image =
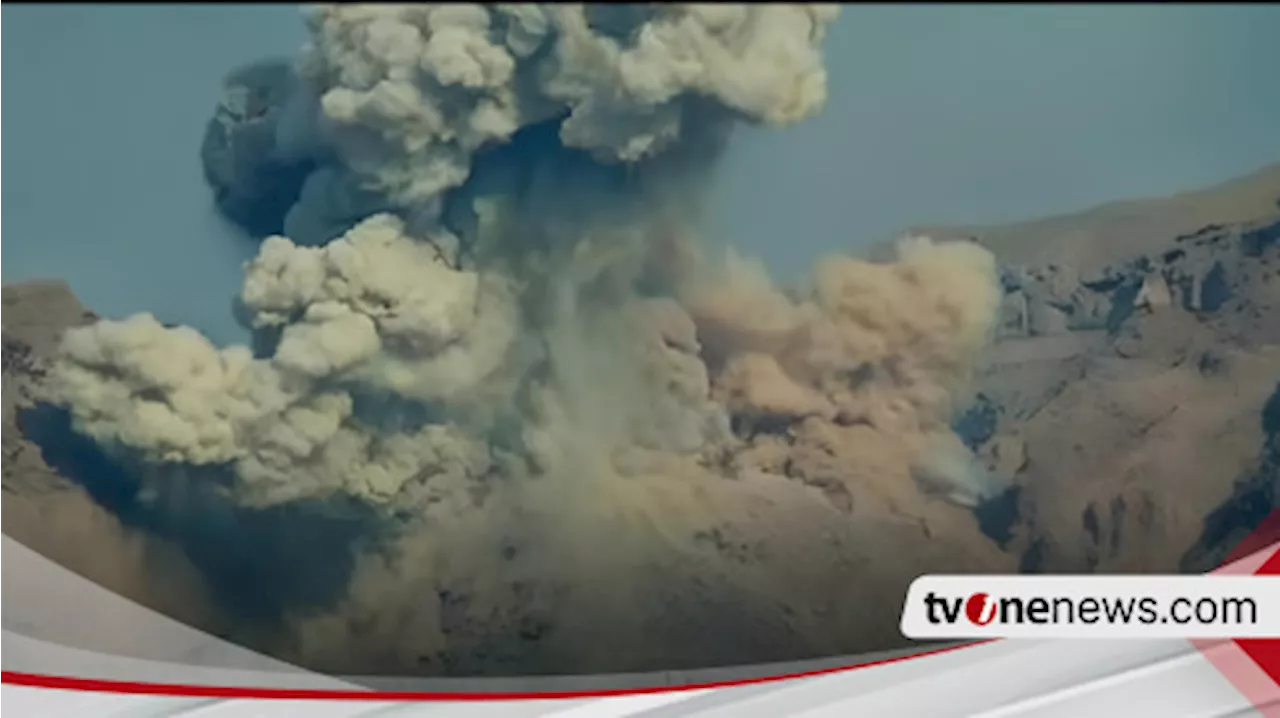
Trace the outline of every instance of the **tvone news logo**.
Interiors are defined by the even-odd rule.
[[[935,624],[942,622],[953,624],[959,620],[961,613],[972,624],[982,626],[992,623],[999,612],[999,602],[984,592],[973,593],[966,598],[942,598],[931,592],[925,596],[926,614],[929,621]]]
[[[964,603],[965,616],[973,623],[979,625],[987,625],[994,619],[997,612],[997,602],[991,599],[987,593],[974,593]]]
[[[979,627],[992,625],[1107,624],[1121,625],[1200,624],[1252,625],[1258,622],[1257,602],[1249,597],[1177,597],[1166,604],[1151,596],[1139,597],[1025,597],[1003,596],[998,599],[986,592],[974,592],[966,597],[942,597],[930,590],[923,598],[926,620],[931,624],[955,625],[962,620]]]
[[[1081,599],[1032,597],[1006,597],[996,598],[985,592],[975,592],[965,597],[942,597],[931,591],[924,596],[926,619],[932,624],[955,624],[963,619],[974,626],[987,626],[994,623],[1008,625],[1025,624],[1046,625],[1060,622],[1089,624],[1118,621],[1122,622],[1155,623],[1160,622],[1155,598],[1113,600],[1090,598]]]

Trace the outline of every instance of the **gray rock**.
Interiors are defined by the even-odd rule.
[[[1039,277],[1046,293],[1045,301],[1050,304],[1059,308],[1070,306],[1070,299],[1080,285],[1080,277],[1073,267],[1050,264],[1046,270],[1041,272]]]
[[[1274,220],[1254,223],[1244,228],[1241,234],[1241,243],[1242,249],[1246,256],[1253,257],[1261,256],[1268,248],[1280,243],[1280,220]]]
[[[1091,290],[1081,289],[1072,298],[1072,310],[1068,319],[1068,328],[1073,331],[1086,331],[1103,329],[1106,325],[1106,318],[1110,311],[1111,305],[1110,299],[1107,295],[1098,293]]]
[[[1199,310],[1205,312],[1216,312],[1232,297],[1232,289],[1224,265],[1220,262],[1215,262],[1212,268],[1204,277],[1200,284],[1199,299]]]
[[[1029,304],[1028,314],[1030,335],[1039,336],[1052,336],[1067,333],[1069,329],[1068,316],[1064,311],[1047,303],[1038,302]]]
[[[1121,268],[1114,265],[1110,265],[1105,267],[1080,274],[1080,285],[1097,292],[1109,292],[1115,290],[1125,279],[1127,273]]]
[[[953,430],[968,447],[975,450],[990,439],[996,430],[1001,412],[999,405],[987,395],[980,393],[975,398],[972,405],[953,425]]]
[[[1183,271],[1170,274],[1170,287],[1175,304],[1187,311],[1198,311],[1200,304],[1200,277],[1188,272]]]
[[[1028,279],[1025,269],[1018,267],[1000,267],[1000,279],[1002,287],[1006,292],[1013,292],[1022,289],[1024,284]]]
[[[1011,292],[1004,295],[1001,302],[998,334],[1002,337],[1012,337],[1025,336],[1028,332],[1027,309],[1027,298],[1022,292]]]
[[[1160,311],[1172,304],[1171,291],[1165,279],[1158,274],[1151,274],[1144,279],[1135,303],[1138,307],[1153,311]]]
[[[1136,303],[1142,288],[1142,280],[1126,280],[1126,282],[1117,288],[1112,295],[1110,310],[1105,321],[1105,328],[1110,332],[1116,332],[1135,311],[1137,307]]]

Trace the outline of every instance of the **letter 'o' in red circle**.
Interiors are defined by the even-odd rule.
[[[994,619],[996,610],[988,610],[989,600],[988,594],[984,593],[975,593],[966,600],[965,607],[965,612],[968,619],[973,623],[977,625],[987,625]],[[994,609],[993,605],[990,609]]]

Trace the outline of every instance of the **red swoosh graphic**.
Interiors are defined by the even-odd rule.
[[[126,694],[183,697],[237,698],[300,700],[423,701],[493,701],[592,698],[685,691],[749,685],[816,676],[901,662],[906,660],[945,653],[991,642],[994,638],[960,645],[943,647],[866,663],[772,676],[682,685],[644,687],[629,689],[602,689],[579,691],[475,692],[381,691],[371,689],[300,689],[173,684],[96,679],[36,674],[14,671],[0,671],[0,682],[31,687]]]

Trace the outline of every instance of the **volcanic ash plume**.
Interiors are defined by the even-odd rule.
[[[973,504],[995,490],[948,427],[953,401],[994,324],[999,296],[993,259],[976,245],[904,240],[894,264],[835,257],[820,264],[808,291],[777,289],[761,265],[695,245],[699,191],[733,121],[786,125],[817,112],[826,94],[819,44],[834,8],[799,5],[331,5],[308,16],[312,37],[299,65],[304,87],[290,112],[312,107],[313,121],[290,122],[289,147],[313,147],[316,168],[285,226],[333,227],[324,196],[376,209],[327,243],[272,235],[245,269],[237,314],[254,335],[253,347],[217,348],[195,331],[142,315],[68,331],[54,378],[76,427],[133,467],[161,495],[173,481],[213,481],[229,503],[258,508],[303,501],[356,500],[377,512],[393,538],[360,561],[341,602],[323,611],[290,615],[284,652],[338,671],[620,670],[703,662],[770,660],[871,647],[883,626],[859,627],[874,610],[849,607],[848,590],[897,605],[900,567],[869,564],[868,541],[905,536],[930,560],[918,526],[932,525],[938,545],[979,541],[970,517],[954,504]],[[607,633],[634,651],[595,654]],[[996,560],[977,547],[965,564],[990,569]],[[451,669],[422,660],[448,655]]]
[[[511,139],[520,128],[555,121],[562,147],[583,150],[602,162],[635,162],[662,154],[681,142],[690,123],[725,123],[735,118],[782,125],[800,120],[815,112],[825,100],[825,76],[818,48],[824,25],[835,17],[835,9],[813,6],[637,5],[339,5],[322,8],[308,19],[314,40],[302,59],[302,74],[316,89],[332,142],[346,166],[401,207],[421,207],[438,201],[469,178],[478,152]]]

